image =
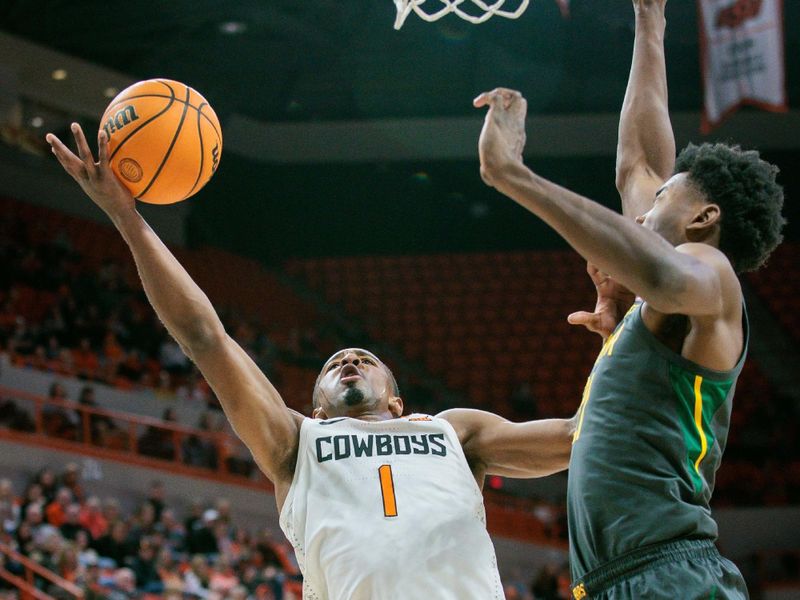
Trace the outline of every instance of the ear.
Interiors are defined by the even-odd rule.
[[[329,418],[322,407],[316,407],[312,412],[312,417],[315,419],[325,420]]]
[[[403,400],[399,397],[393,396],[389,398],[388,408],[390,413],[396,418],[401,417],[404,411],[404,407]]]
[[[703,205],[686,228],[687,239],[692,242],[700,241],[708,237],[713,230],[719,223],[721,216],[721,211],[719,205],[711,203]]]

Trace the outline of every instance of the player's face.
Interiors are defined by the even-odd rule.
[[[675,175],[662,186],[656,194],[654,204],[651,210],[637,218],[637,222],[659,234],[674,246],[690,241],[687,235],[687,229],[693,224],[704,207],[708,204],[704,194],[693,185],[689,179],[687,173],[680,173]]]
[[[339,416],[357,416],[367,414],[388,414],[393,417],[402,415],[402,404],[394,394],[392,379],[382,362],[374,354],[362,349],[347,349],[335,353],[323,366],[316,388],[318,407],[313,415],[328,418]]]

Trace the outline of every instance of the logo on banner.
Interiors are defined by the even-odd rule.
[[[788,108],[786,99],[785,80],[782,0],[697,0],[700,8],[700,28],[705,105],[701,131],[708,133],[743,104],[777,112],[785,112]]]
[[[721,28],[726,27],[732,29],[742,26],[745,22],[758,16],[761,10],[763,4],[763,0],[737,0],[737,2],[729,7],[721,9],[717,14],[716,23],[716,27]]]

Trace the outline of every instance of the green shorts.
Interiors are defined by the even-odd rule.
[[[711,540],[682,540],[647,547],[627,554],[592,571],[575,581],[572,592],[574,600],[704,600],[748,600],[749,596],[743,577],[735,565],[720,555]]]

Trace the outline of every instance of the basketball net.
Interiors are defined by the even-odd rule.
[[[427,13],[422,7],[426,0],[394,0],[397,10],[397,15],[394,26],[395,29],[400,29],[411,11],[415,12],[419,17],[429,22],[435,21],[450,13],[454,13],[463,19],[475,24],[481,23],[496,15],[507,18],[516,19],[524,12],[530,0],[519,0],[519,6],[514,10],[502,10],[506,0],[496,0],[492,3],[488,3],[481,0],[436,0],[444,6]],[[460,6],[468,2],[475,6],[480,14],[474,15],[464,11]]]

